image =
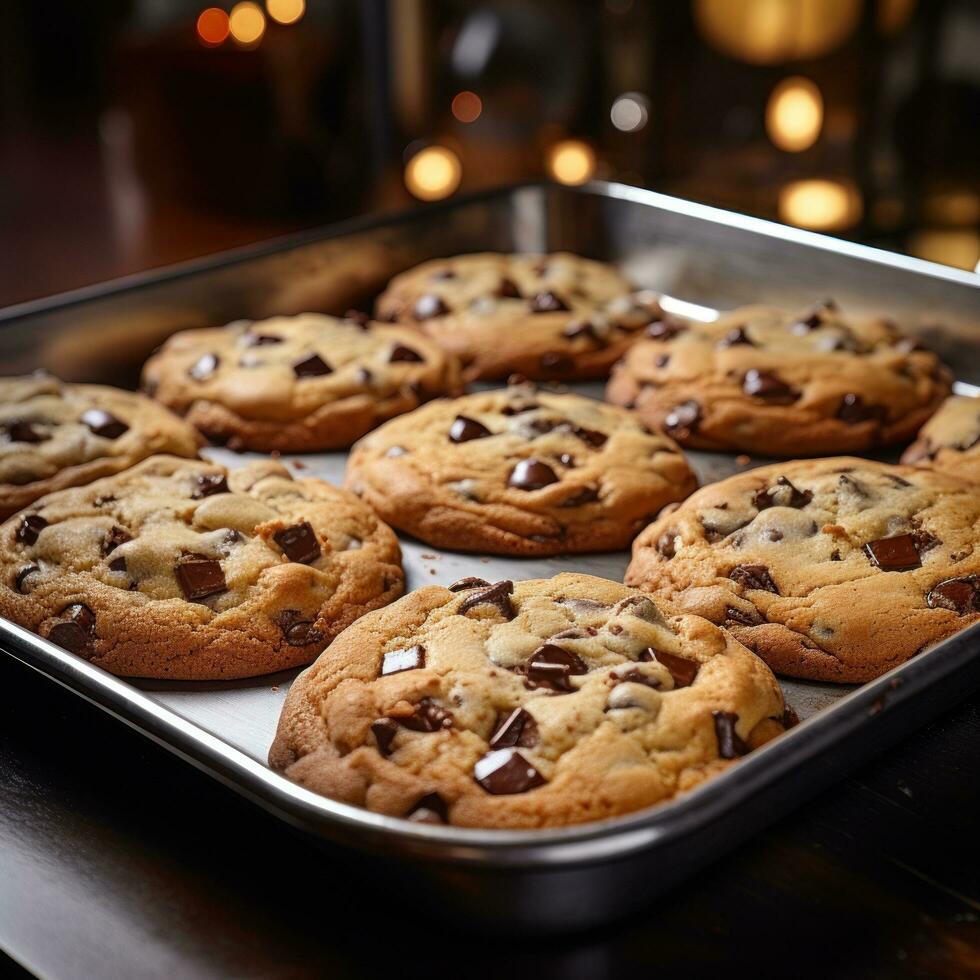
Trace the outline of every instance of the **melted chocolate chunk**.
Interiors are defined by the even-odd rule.
[[[484,790],[494,795],[510,795],[524,792],[544,784],[545,780],[537,770],[514,748],[503,748],[489,753],[480,759],[474,767],[474,778]]]
[[[15,589],[18,593],[25,594],[24,584],[26,579],[35,572],[40,570],[37,564],[31,563],[20,568],[15,577]]]
[[[594,448],[601,448],[608,441],[608,435],[600,431],[588,429],[578,426],[574,426],[571,430],[574,435],[581,440]]]
[[[457,611],[459,615],[464,615],[469,611],[477,606],[484,604],[494,605],[507,620],[512,620],[516,614],[510,597],[513,592],[513,581],[503,580],[477,593],[467,597],[460,605]]]
[[[35,544],[42,530],[48,526],[48,521],[38,514],[28,514],[23,517],[18,526],[15,536],[16,541],[23,544],[30,545]]]
[[[431,793],[424,796],[406,813],[405,818],[411,822],[439,825],[448,824],[448,809],[445,802],[437,793]]]
[[[739,345],[756,346],[749,337],[744,327],[740,326],[732,330],[716,344],[717,347],[723,349]]]
[[[599,488],[595,486],[589,485],[582,488],[564,500],[560,506],[564,508],[583,506],[589,503],[597,502],[599,499]]]
[[[295,376],[297,379],[327,375],[333,372],[332,367],[316,353],[312,353],[293,364],[292,369]]]
[[[175,573],[179,584],[186,598],[191,602],[227,591],[227,586],[222,568],[218,561],[205,555],[195,554],[188,554],[181,557],[176,564]]]
[[[589,340],[593,344],[599,346],[605,346],[606,342],[597,332],[594,325],[588,320],[582,321],[574,321],[566,326],[562,332],[563,337],[572,340],[582,338]]]
[[[725,611],[726,621],[730,621],[745,626],[754,626],[763,624],[766,621],[757,609],[745,610],[732,606],[728,606]]]
[[[792,388],[773,371],[762,371],[751,368],[745,375],[743,382],[743,390],[747,395],[761,399],[776,405],[790,405],[799,399],[800,393]]]
[[[967,615],[980,612],[980,576],[973,575],[963,577],[946,579],[933,587],[926,596],[927,604],[930,608],[942,608],[950,610],[960,615]]]
[[[129,531],[115,524],[107,533],[103,540],[101,550],[103,556],[107,556],[119,546],[132,540],[132,536]]]
[[[396,719],[401,725],[411,730],[430,733],[443,729],[452,727],[453,719],[452,713],[442,708],[429,698],[422,698],[411,715],[400,717]]]
[[[426,294],[419,298],[416,302],[413,309],[413,315],[415,319],[420,321],[441,316],[448,314],[450,310],[440,296],[433,294]]]
[[[548,372],[555,372],[566,373],[571,371],[575,368],[575,363],[573,359],[563,354],[554,352],[547,352],[539,358],[539,365],[542,370]]]
[[[0,431],[10,443],[22,443],[37,444],[50,439],[50,435],[37,428],[33,422],[14,419],[0,425]]]
[[[791,328],[793,332],[802,335],[820,327],[823,322],[823,317],[820,311],[814,311],[807,316],[795,322]]]
[[[525,491],[537,490],[559,481],[559,477],[555,473],[553,469],[545,463],[532,457],[521,461],[514,467],[508,478],[508,486]]]
[[[519,707],[498,722],[489,742],[489,749],[497,749],[517,747],[532,748],[539,742],[538,729],[533,717],[524,709]]]
[[[764,565],[738,565],[729,572],[729,579],[747,589],[764,590],[779,595],[779,591],[771,576],[770,572]]]
[[[661,685],[658,679],[641,671],[637,668],[633,668],[618,676],[619,683],[638,683],[656,690],[661,690]]]
[[[733,759],[748,754],[749,748],[737,733],[736,728],[738,717],[737,713],[721,711],[712,712],[716,737],[720,756],[725,759]]]
[[[668,671],[673,679],[675,689],[690,686],[696,678],[701,665],[695,661],[652,648],[647,648],[641,655],[640,659],[646,661],[656,661],[662,664]]]
[[[383,718],[372,723],[371,730],[374,736],[378,750],[383,756],[388,757],[391,753],[391,745],[399,730],[397,723],[388,718]]]
[[[194,490],[192,495],[194,499],[199,499],[218,494],[226,493],[230,492],[225,475],[218,473],[213,474],[200,474],[196,477]]]
[[[773,506],[784,506],[799,509],[810,503],[813,498],[813,493],[809,490],[800,491],[786,476],[780,476],[774,486],[762,489],[756,492],[753,497],[753,504],[760,511]]]
[[[574,456],[568,453],[563,453],[559,455],[558,459],[561,464],[569,468],[575,468],[576,463]]]
[[[424,362],[424,358],[415,350],[402,344],[396,344],[392,349],[389,356],[389,363],[402,362]]]
[[[573,690],[569,678],[574,675],[580,675],[588,673],[588,667],[584,661],[574,653],[553,644],[544,644],[536,650],[526,662],[524,670],[529,687],[546,687],[556,691],[568,692]]]
[[[468,577],[457,580],[448,587],[448,590],[454,592],[468,590],[474,588],[490,587],[490,583],[483,579],[475,577]]]
[[[324,638],[323,633],[317,629],[314,622],[310,620],[297,620],[283,631],[284,638],[289,646],[300,647],[315,643],[320,643]]]
[[[880,539],[865,544],[864,549],[867,556],[873,564],[885,571],[903,571],[921,567],[921,560],[915,541],[911,534],[903,534],[892,537]]]
[[[385,653],[382,658],[379,676],[386,676],[414,669],[420,669],[425,667],[425,649],[421,644],[406,648],[401,648]]]
[[[659,554],[666,559],[670,559],[674,557],[676,553],[676,543],[677,531],[671,530],[661,534],[656,543],[655,547]]]
[[[516,283],[511,279],[507,277],[503,277],[500,282],[495,295],[499,298],[521,298],[522,295]]]
[[[449,430],[449,440],[454,443],[461,443],[490,436],[492,432],[480,422],[467,416],[457,415]]]
[[[663,427],[668,435],[681,440],[687,439],[696,432],[702,417],[700,405],[695,400],[688,400],[674,407],[665,417]]]
[[[211,352],[203,355],[189,368],[187,373],[193,380],[200,381],[205,380],[216,372],[220,363],[220,358]]]
[[[242,335],[241,342],[244,346],[249,347],[277,345],[283,342],[282,338],[274,335],[247,332]]]
[[[544,313],[568,311],[569,307],[561,297],[553,291],[548,290],[537,293],[528,300],[528,306],[531,313]]]
[[[653,339],[665,341],[670,340],[682,333],[688,328],[685,325],[671,318],[666,318],[654,321],[647,326],[645,332],[647,336]]]
[[[321,556],[321,549],[315,533],[311,525],[307,521],[279,530],[272,536],[290,561],[305,564],[311,564]]]
[[[90,653],[95,637],[96,617],[90,608],[83,604],[72,604],[61,612],[62,619],[51,627],[47,635],[47,639],[70,652],[83,656]]]
[[[518,405],[507,405],[501,410],[501,414],[508,416],[512,416],[536,410],[541,406],[537,403],[529,402]]]
[[[84,424],[96,435],[110,439],[116,439],[128,431],[129,426],[110,413],[101,409],[88,409],[82,414],[80,421]]]
[[[837,418],[847,424],[856,424],[866,421],[873,420],[883,423],[887,416],[887,410],[880,406],[866,404],[858,394],[849,393],[844,395],[836,414]]]

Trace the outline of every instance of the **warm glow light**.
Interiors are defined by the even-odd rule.
[[[980,260],[980,233],[973,229],[926,229],[914,234],[910,241],[910,250],[913,255],[932,261],[967,270],[974,270]]]
[[[855,190],[840,182],[827,179],[810,179],[791,182],[783,187],[779,192],[778,211],[781,221],[802,227],[822,231],[836,230],[849,227],[857,221],[861,213],[861,201]]]
[[[478,95],[470,91],[460,91],[452,100],[451,109],[452,113],[457,120],[463,123],[471,123],[478,119],[482,111],[482,101]]]
[[[784,79],[772,91],[766,106],[766,129],[771,140],[778,148],[791,152],[799,152],[807,149],[815,143],[819,136],[823,122],[823,101],[819,88],[809,79],[797,76]]]
[[[211,46],[219,45],[225,41],[229,33],[229,17],[225,11],[215,6],[202,11],[197,20],[196,27],[197,33],[201,41],[205,44]]]
[[[237,4],[232,8],[229,18],[229,27],[232,38],[239,44],[245,46],[253,46],[260,41],[265,31],[266,23],[265,15],[256,3],[246,0]]]
[[[614,126],[619,130],[625,132],[635,132],[641,130],[646,124],[649,117],[648,100],[642,94],[634,92],[628,92],[616,98],[611,107],[610,118]]]
[[[301,19],[305,12],[305,0],[266,0],[266,8],[270,17],[280,24],[287,25],[295,23]]]
[[[435,145],[424,148],[414,155],[406,165],[404,175],[405,184],[411,193],[419,199],[429,201],[437,200],[447,197],[457,189],[461,180],[462,170],[459,158],[447,147]]]
[[[928,193],[925,197],[923,204],[925,215],[929,221],[947,225],[975,225],[980,223],[980,195],[970,190],[962,189],[948,189]]]
[[[591,179],[596,167],[596,159],[595,152],[589,144],[579,140],[568,139],[558,142],[549,150],[546,163],[548,171],[554,180],[564,184],[573,185],[581,184]]]

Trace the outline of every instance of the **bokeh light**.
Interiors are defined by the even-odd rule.
[[[779,191],[778,212],[780,220],[797,226],[820,231],[840,230],[852,226],[860,217],[862,209],[860,198],[855,189],[840,181],[825,179],[809,179],[789,182]]]
[[[546,162],[547,171],[554,180],[567,185],[578,185],[587,182],[594,174],[596,167],[596,156],[592,147],[582,140],[567,139],[554,144],[548,152]]]
[[[210,7],[201,12],[196,23],[196,28],[199,39],[207,46],[216,46],[222,44],[227,38],[229,34],[229,17],[225,11],[216,7]]]
[[[303,17],[306,7],[305,0],[266,0],[266,9],[271,19],[281,24],[286,25],[295,23]]]
[[[627,92],[616,98],[612,105],[610,112],[610,118],[613,125],[619,130],[625,132],[637,132],[645,126],[649,118],[649,103],[646,97],[636,92]]]
[[[407,188],[417,198],[427,201],[439,200],[452,194],[459,186],[462,175],[462,169],[459,157],[451,150],[441,145],[431,145],[418,152],[407,162],[404,173],[404,180]]]
[[[980,258],[980,232],[974,229],[924,229],[913,234],[910,239],[909,246],[912,254],[921,258],[970,271],[974,270]]]
[[[451,110],[453,115],[460,123],[471,123],[477,120],[482,112],[482,101],[476,93],[469,91],[461,91],[452,99]]]
[[[244,0],[233,7],[229,16],[229,27],[232,38],[240,45],[249,47],[254,46],[260,42],[266,27],[266,19],[264,13],[258,5],[250,0]]]
[[[812,146],[820,135],[824,117],[823,98],[817,85],[805,77],[796,76],[783,79],[773,90],[766,105],[766,128],[770,139],[778,148],[790,152],[800,152]]]

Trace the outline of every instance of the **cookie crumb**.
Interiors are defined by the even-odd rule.
[[[738,465],[743,466],[749,465],[751,462],[751,457],[745,454],[740,454],[736,456],[735,461]]]

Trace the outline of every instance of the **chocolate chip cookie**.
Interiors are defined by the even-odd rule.
[[[935,355],[900,335],[892,323],[883,319],[856,320],[844,316],[832,302],[796,316],[772,308],[758,306],[739,309],[708,325],[666,318],[646,328],[647,339],[633,346],[608,383],[607,398],[614,403],[633,407],[648,424],[661,427],[682,445],[706,449],[738,450],[774,456],[817,455],[853,451],[910,439],[950,392],[952,376]]]
[[[917,440],[907,448],[902,458],[904,464],[931,466],[975,482],[980,482],[980,398],[961,396],[952,396],[946,400],[937,412],[920,431]]]
[[[578,395],[549,393],[525,384],[433,403],[374,431],[355,446],[348,463],[346,485],[373,507],[383,519],[435,547],[500,554],[537,555],[622,549],[664,505],[684,498],[696,487],[696,479],[676,445],[660,433],[650,434],[631,413]]]
[[[980,494],[968,482],[935,471],[844,457],[773,465],[746,472],[702,489],[670,514],[663,515],[636,539],[626,583],[652,592],[686,610],[723,625],[779,673],[820,680],[860,682],[874,677],[980,619]]]
[[[460,391],[458,364],[437,345],[412,329],[371,323],[365,316],[352,313],[346,320],[312,313],[255,322],[241,321],[219,328],[189,330],[173,335],[144,367],[145,390],[180,414],[212,440],[236,448],[301,452],[345,448],[380,422],[414,408],[431,397]]]
[[[120,475],[44,497],[0,527],[0,614],[115,674],[176,679],[226,679],[261,674],[310,662],[334,636],[362,614],[387,604],[404,589],[399,547],[392,531],[352,495],[315,479],[294,480],[277,462],[254,463],[232,472],[214,464],[157,455]]]
[[[515,372],[532,379],[574,379],[603,378],[643,328],[661,313],[654,297],[634,292],[632,285],[611,266],[565,253],[535,256],[483,253],[426,262],[394,278],[376,304],[378,318],[412,324],[462,361],[465,380],[504,378]]]
[[[613,817],[669,800],[728,768],[733,760],[784,730],[784,707],[778,683],[764,664],[730,636],[700,617],[676,613],[614,582],[585,575],[562,574],[551,579],[493,583],[468,578],[449,587],[425,587],[350,626],[289,691],[269,758],[271,766],[313,791],[381,813],[419,822],[493,828],[540,828]]]
[[[82,485],[124,470],[152,454],[164,452],[193,458],[197,456],[199,438],[193,429],[168,411],[142,395],[104,386],[65,383],[41,373],[25,377],[0,377],[0,521],[48,493],[68,487]]]

